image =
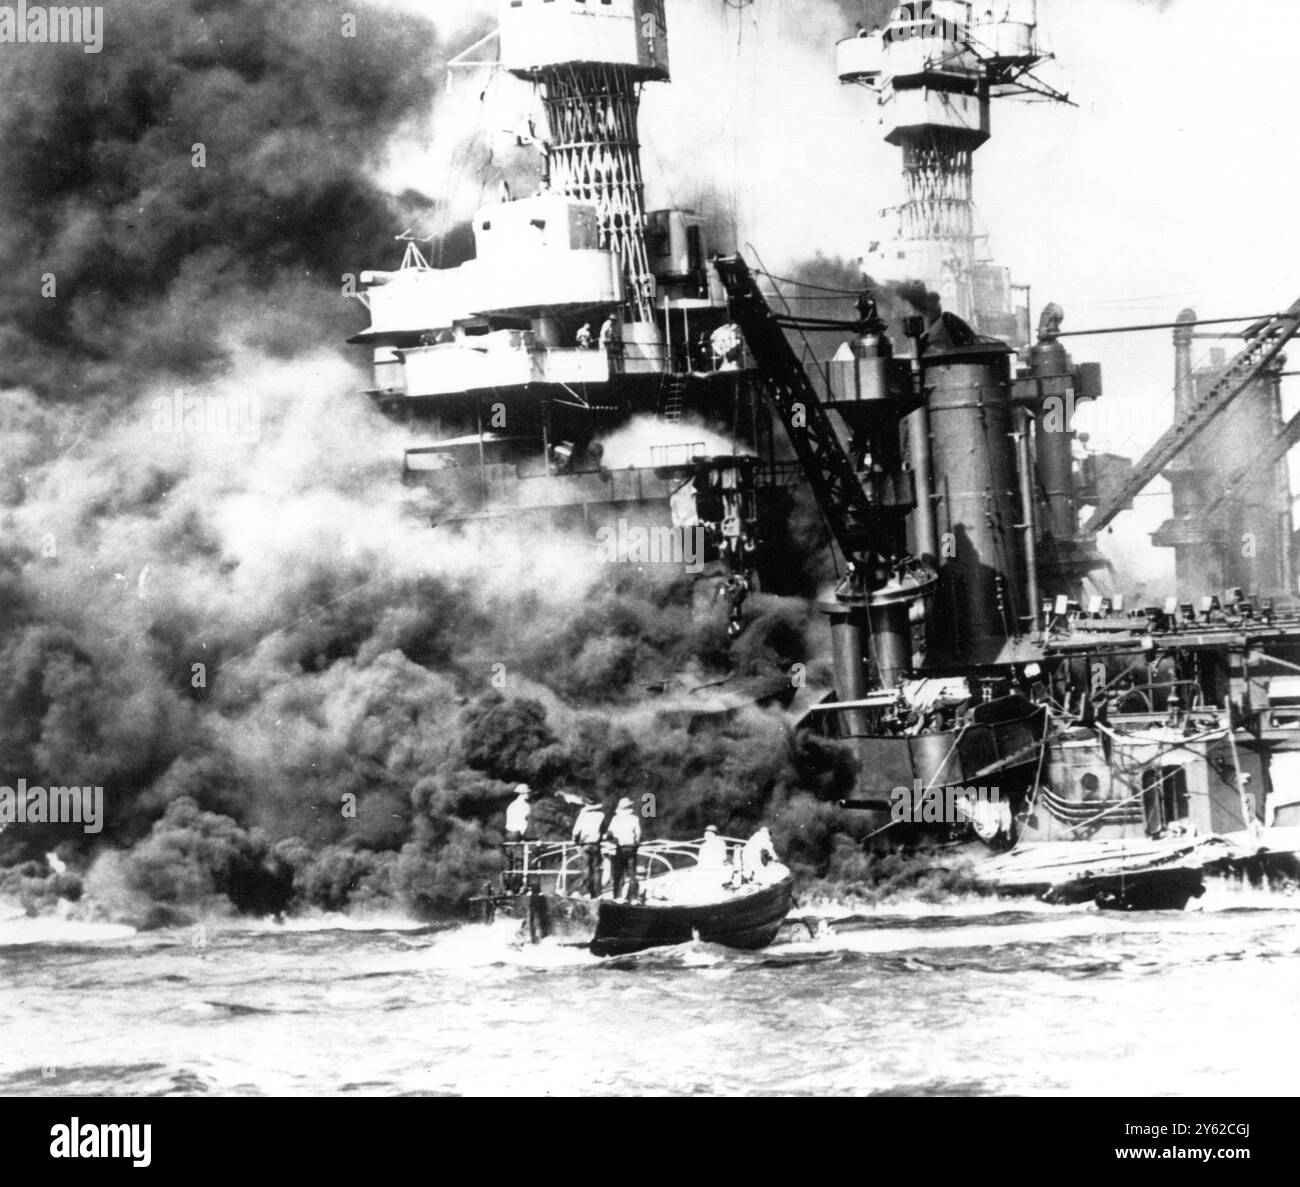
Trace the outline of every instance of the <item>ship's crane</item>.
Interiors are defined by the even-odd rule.
[[[863,657],[870,652],[878,687],[894,687],[912,669],[913,643],[910,614],[912,604],[933,586],[937,575],[906,551],[905,516],[916,507],[916,491],[900,453],[898,420],[921,404],[908,371],[905,384],[890,380],[908,365],[895,363],[881,324],[864,306],[853,358],[840,363],[853,391],[832,402],[852,435],[848,449],[745,262],[738,256],[713,261],[730,300],[731,315],[740,329],[754,359],[762,389],[781,420],[822,513],[846,561],[848,572],[829,607],[840,694],[850,701],[866,694],[868,681]]]
[[[844,447],[814,387],[742,257],[717,258],[714,263],[730,299],[731,315],[742,332],[754,359],[764,392],[780,417],[827,524],[852,571],[872,589],[885,582],[899,561],[892,525],[868,492],[850,455]]]
[[[1159,475],[1172,460],[1210,425],[1247,388],[1275,361],[1286,345],[1300,330],[1300,302],[1299,298],[1284,312],[1269,318],[1248,332],[1248,344],[1228,365],[1215,383],[1181,416],[1168,428],[1135,466],[1130,475],[1113,495],[1099,506],[1084,529],[1084,533],[1095,533],[1110,523],[1150,481]],[[1229,485],[1229,491],[1241,482],[1240,474]],[[1282,437],[1296,430],[1289,424]],[[1222,496],[1215,504],[1216,509],[1225,501]]]

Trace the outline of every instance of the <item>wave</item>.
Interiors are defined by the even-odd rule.
[[[46,945],[81,944],[120,940],[137,934],[135,928],[122,924],[71,920],[53,916],[28,917],[24,915],[0,919],[0,948]]]

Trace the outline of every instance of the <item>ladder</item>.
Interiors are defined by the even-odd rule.
[[[1221,376],[1200,399],[1168,428],[1142,458],[1116,493],[1096,510],[1084,529],[1084,533],[1096,533],[1112,521],[1149,482],[1160,474],[1172,459],[1213,422],[1278,356],[1286,344],[1300,329],[1300,299],[1282,313],[1274,316],[1247,331],[1248,344],[1228,365]]]
[[[684,396],[688,382],[686,375],[670,371],[665,372],[662,385],[662,416],[667,423],[675,425],[680,423],[684,409]]]

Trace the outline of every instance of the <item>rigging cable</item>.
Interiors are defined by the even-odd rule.
[[[1275,319],[1283,315],[1275,312],[1263,315],[1248,315],[1210,319],[1198,318],[1192,322],[1170,322],[1137,324],[1091,329],[1057,331],[1057,337],[1096,335],[1137,332],[1179,328],[1186,326],[1216,325],[1240,322],[1257,322]]]
[[[755,271],[771,280],[789,284],[802,288],[838,295],[857,297],[863,292],[863,287],[852,290],[816,284],[774,274],[758,267]]]

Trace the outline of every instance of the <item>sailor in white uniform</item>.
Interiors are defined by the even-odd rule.
[[[767,868],[778,861],[769,829],[764,827],[753,834],[745,844],[742,850],[740,863],[743,882],[754,881],[764,882],[771,879]]]
[[[699,869],[722,872],[728,860],[728,848],[726,842],[719,836],[716,826],[710,825],[705,828],[705,836],[699,847],[697,864]]]

